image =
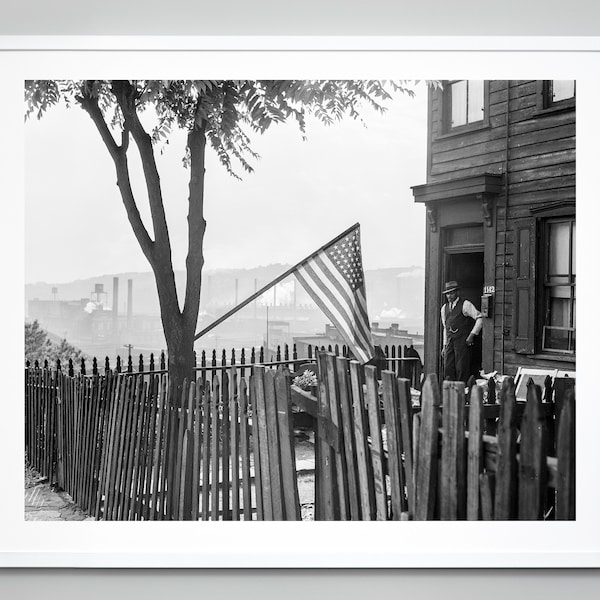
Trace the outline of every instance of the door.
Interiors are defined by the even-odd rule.
[[[484,280],[484,255],[483,248],[476,247],[460,248],[454,247],[445,249],[445,258],[444,281],[456,280],[460,287],[460,297],[473,303],[477,310],[481,310],[481,296],[483,292]],[[472,364],[471,371],[476,377],[482,367],[482,334],[476,336],[472,354]]]

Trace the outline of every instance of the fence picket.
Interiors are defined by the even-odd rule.
[[[137,383],[135,394],[132,395],[131,417],[128,429],[128,440],[126,448],[126,466],[124,470],[123,487],[123,497],[121,503],[121,520],[129,519],[130,507],[132,499],[132,484],[134,471],[136,467],[135,463],[136,459],[135,452],[136,440],[139,429],[138,423],[141,403],[142,399],[146,392],[146,385],[141,378],[136,377]]]
[[[150,471],[151,487],[151,498],[149,501],[149,505],[146,510],[146,518],[151,521],[159,519],[159,505],[162,512],[163,510],[163,504],[160,492],[162,491],[161,480],[162,482],[162,468],[163,462],[162,458],[165,444],[164,426],[166,395],[166,379],[163,374],[157,379],[158,391],[156,405],[156,425],[152,422],[154,444],[153,449],[153,458]]]
[[[240,517],[240,440],[238,390],[238,381],[236,368],[232,367],[230,371],[230,384],[229,405],[230,427],[230,444],[231,466],[231,520],[238,521]]]
[[[202,466],[202,491],[201,512],[202,520],[209,520],[210,472],[211,459],[210,455],[211,445],[210,443],[212,426],[211,421],[211,386],[210,381],[206,381],[203,392],[203,411]]]
[[[480,476],[483,470],[483,464],[484,460],[483,451],[483,415],[482,408],[483,396],[482,389],[476,385],[471,388],[469,411],[467,473],[467,507],[466,514],[467,520],[478,520],[480,513]]]
[[[248,403],[246,379],[242,377],[239,383],[239,403],[240,425],[240,447],[242,478],[242,503],[244,520],[248,521],[252,519],[252,499],[250,469],[250,448],[248,414]]]
[[[443,423],[441,474],[441,491],[442,499],[440,515],[442,520],[460,520],[465,518],[464,503],[465,484],[464,477],[464,447],[465,443],[464,428],[464,414],[465,395],[463,382],[457,382],[443,381],[443,411],[442,415]]]
[[[343,444],[346,467],[350,520],[360,520],[360,503],[357,476],[356,453],[356,447],[353,422],[351,386],[349,379],[349,359],[342,357],[336,357],[335,364],[339,389],[339,395],[343,436]]]
[[[335,453],[335,470],[337,485],[336,507],[339,512],[338,518],[342,520],[348,520],[350,515],[349,499],[348,476],[346,459],[344,448],[343,434],[340,411],[340,397],[339,386],[335,364],[336,356],[330,352],[326,356],[326,370],[328,394],[328,406],[331,422],[333,427],[336,431],[336,436],[338,447]]]
[[[418,446],[416,470],[416,499],[415,520],[432,520],[434,515],[437,484],[439,407],[440,403],[438,382],[435,374],[430,374],[426,379],[422,389],[421,402],[421,414],[417,424],[418,430],[417,442]]]
[[[273,501],[273,485],[279,484],[279,478],[275,479],[277,473],[276,466],[272,469],[270,462],[269,444],[272,443],[269,439],[267,408],[267,401],[265,387],[265,367],[256,365],[253,370],[255,381],[255,389],[257,410],[256,414],[257,424],[257,428],[259,443],[259,450],[260,468],[262,476],[261,480],[263,509],[263,519],[269,521],[274,520],[275,516]]]
[[[410,381],[405,378],[397,378],[398,404],[400,422],[401,442],[401,450],[404,457],[404,463],[405,483],[407,491],[407,511],[410,517],[414,516],[415,506],[414,454],[413,449],[413,418],[412,399],[410,389]]]
[[[111,433],[110,450],[107,465],[107,470],[105,491],[104,514],[104,520],[113,520],[113,513],[112,509],[114,502],[115,493],[116,469],[119,451],[118,447],[120,436],[120,426],[127,390],[129,383],[126,377],[118,375],[118,389],[113,408],[114,410],[111,427]]]
[[[216,373],[213,377],[212,411],[211,450],[211,496],[210,500],[211,504],[211,511],[210,515],[212,520],[218,520],[219,510],[219,466],[220,462],[219,449],[219,440],[221,431],[219,413],[219,404],[221,399],[220,390],[220,383]]]
[[[317,430],[315,436],[315,520],[333,520],[337,518],[337,510],[334,497],[335,485],[335,473],[334,450],[326,440],[326,432],[325,423],[330,419],[327,380],[326,376],[319,376],[317,396],[318,404]],[[326,364],[325,355],[320,352],[315,352],[317,360],[319,374],[326,374]]]
[[[363,391],[359,370],[359,362],[352,360],[350,364],[350,369],[354,426],[354,431],[356,446],[356,456],[361,515],[361,520],[373,520],[375,516],[375,494],[371,467],[369,461],[369,450],[367,438],[367,424]]]
[[[144,434],[145,442],[143,450],[143,478],[140,484],[140,501],[138,509],[140,520],[150,520],[150,511],[154,512],[154,507],[152,503],[153,470],[154,464],[155,446],[159,432],[158,409],[160,390],[160,381],[159,376],[152,374],[149,378],[149,401],[148,414],[144,426]],[[150,364],[153,366],[153,359]],[[158,458],[156,463],[158,466]]]
[[[381,428],[380,409],[378,391],[378,383],[376,377],[376,367],[370,365],[365,367],[365,373],[367,397],[367,405],[369,421],[369,427],[371,442],[371,457],[373,468],[376,508],[376,520],[387,520],[387,499],[384,469],[383,463],[384,459],[383,443],[381,433]]]
[[[221,446],[221,490],[222,520],[231,520],[230,511],[230,411],[230,394],[229,389],[231,384],[227,371],[223,368],[221,386],[221,399],[222,421]]]
[[[558,426],[557,449],[558,488],[557,493],[557,512],[556,519],[561,520],[575,520],[575,477],[576,473],[575,468],[575,404],[573,390],[569,390],[562,401],[562,409]]]
[[[249,380],[249,390],[252,415],[252,430],[251,428],[254,476],[256,507],[257,520],[261,521],[264,520],[262,480],[260,452],[260,446],[258,420],[256,390],[256,376],[252,374]]]
[[[275,370],[269,369],[264,374],[265,405],[266,409],[267,430],[270,474],[271,480],[271,490],[273,509],[273,519],[277,521],[284,520],[285,510],[282,477],[282,462],[280,436],[278,417],[278,410],[275,386]]]
[[[292,420],[291,392],[289,379],[281,370],[275,374],[275,383],[276,411],[278,422],[279,439],[280,443],[281,469],[283,494],[283,519],[297,521],[301,519],[298,485],[296,470],[293,427]]]
[[[542,491],[545,486],[546,469],[544,464],[545,458],[543,454],[544,445],[541,409],[541,391],[538,385],[530,383],[527,390],[527,402],[521,425],[521,438],[519,458],[519,520],[536,520],[542,518]]]
[[[406,511],[407,505],[404,493],[404,479],[402,459],[401,436],[398,408],[398,391],[395,374],[390,371],[382,371],[383,401],[385,420],[388,464],[388,471],[390,483],[391,515],[393,520],[400,520],[402,513]]]
[[[202,379],[198,378],[196,382],[196,390],[194,402],[193,439],[192,476],[192,493],[191,520],[198,521],[200,514],[200,495],[201,451],[202,429],[202,418],[201,405],[204,392]]]
[[[514,382],[512,378],[508,378],[503,381],[500,398],[500,415],[498,429],[497,445],[498,461],[496,473],[495,499],[494,506],[494,519],[499,520],[507,520],[516,518],[518,509],[517,502],[517,486],[518,468],[516,454],[517,430],[516,431],[517,413]]]

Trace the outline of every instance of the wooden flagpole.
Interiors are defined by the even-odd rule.
[[[359,226],[359,222],[355,224],[325,244],[289,269],[256,292],[240,303],[195,335],[194,340],[198,339],[210,331],[245,306],[263,294],[275,285],[287,277],[295,271],[305,262],[313,257],[326,248],[334,244]]]

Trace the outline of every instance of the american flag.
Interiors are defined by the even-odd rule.
[[[298,265],[295,271],[295,275],[309,295],[332,322],[358,360],[367,363],[374,355],[373,345],[367,310],[360,240],[360,229],[358,223],[354,228]]]

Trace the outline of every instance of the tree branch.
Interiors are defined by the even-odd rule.
[[[99,108],[97,99],[90,96],[85,95],[78,98],[82,108],[89,114],[97,128],[114,162],[117,174],[117,183],[127,215],[137,240],[146,257],[152,266],[154,259],[154,243],[150,237],[144,225],[135,200],[131,186],[127,158],[128,139],[129,135],[125,127],[122,136],[122,146],[117,145]]]
[[[125,128],[130,132],[139,151],[145,178],[155,239],[153,244],[151,265],[155,276],[164,329],[177,330],[181,318],[172,260],[171,248],[161,189],[160,179],[155,159],[151,138],[144,129],[139,119],[136,103],[137,99],[136,90],[129,81],[121,80],[112,80],[112,91],[123,115]]]
[[[160,178],[156,164],[151,137],[145,130],[139,119],[135,102],[136,102],[135,89],[128,81],[116,80],[112,82],[112,89],[125,121],[125,125],[129,130],[139,150],[147,189],[155,238],[160,253],[171,262],[171,248],[161,189]]]

